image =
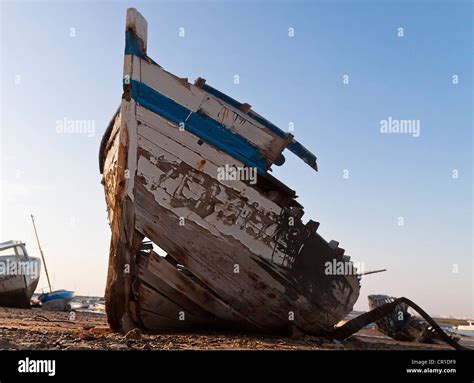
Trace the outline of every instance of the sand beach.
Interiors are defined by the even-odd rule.
[[[451,350],[448,345],[401,342],[385,337],[375,329],[364,329],[344,342],[333,342],[321,338],[306,336],[296,338],[253,334],[191,333],[150,335],[134,330],[126,335],[112,332],[108,326],[105,314],[90,312],[50,312],[38,308],[26,309],[2,308],[0,310],[0,350],[191,350]],[[462,344],[474,346],[473,341],[463,337]]]

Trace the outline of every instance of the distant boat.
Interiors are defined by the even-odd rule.
[[[41,294],[38,299],[41,303],[41,307],[44,309],[54,311],[68,311],[71,307],[70,303],[74,298],[75,294],[73,291],[61,290],[57,290],[55,291]]]
[[[462,331],[474,331],[474,321],[467,321],[468,323],[468,325],[458,325],[456,328],[457,330]]]
[[[0,306],[20,308],[30,308],[30,300],[38,284],[40,273],[41,263],[40,259],[29,256],[24,243],[20,241],[11,240],[0,244]]]
[[[41,307],[46,310],[57,311],[67,311],[71,309],[70,303],[74,297],[74,292],[65,290],[60,290],[52,291],[52,289],[43,251],[40,242],[33,215],[31,215],[32,222],[40,253],[44,264],[45,272],[47,279],[50,292],[48,293],[43,293],[37,298],[41,303]]]

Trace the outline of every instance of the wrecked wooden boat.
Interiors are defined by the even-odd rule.
[[[19,308],[30,308],[30,300],[39,282],[41,264],[39,259],[34,257],[30,257],[23,242],[14,240],[11,240],[0,244],[0,306]]]
[[[442,337],[439,331],[429,323],[424,321],[420,318],[414,316],[408,312],[409,304],[402,302],[395,306],[395,307],[390,313],[379,319],[375,323],[377,329],[386,335],[396,340],[414,342],[427,343],[446,342],[446,336],[450,337],[453,342],[457,342],[459,338],[450,333],[446,333]],[[377,295],[368,295],[369,307],[371,310],[395,302],[396,298],[381,294]]]
[[[207,84],[199,77],[193,84],[166,71],[147,55],[147,21],[134,9],[127,10],[122,100],[102,139],[99,159],[111,232],[111,238],[106,295],[106,310],[110,327],[119,332],[138,327],[150,332],[207,329],[227,329],[273,333],[296,329],[313,334],[324,334],[350,312],[359,295],[360,278],[350,259],[336,241],[327,242],[316,232],[320,223],[310,220],[303,224],[303,207],[297,202],[295,192],[269,173],[270,167],[283,165],[285,148],[293,153],[317,171],[316,157],[294,138],[251,109],[251,105],[237,101]],[[350,273],[329,272],[326,266],[335,262]],[[155,245],[165,252],[159,255]]]

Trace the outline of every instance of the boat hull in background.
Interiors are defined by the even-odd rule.
[[[20,258],[13,256],[9,256],[7,257],[0,257],[0,263],[5,263],[9,260],[11,262],[29,262],[37,271],[37,275],[32,275],[28,274],[24,275],[20,274],[16,275],[0,275],[0,306],[20,308],[30,308],[30,300],[36,288],[39,281],[40,259],[30,257],[24,258]]]

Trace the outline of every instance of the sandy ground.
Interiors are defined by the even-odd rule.
[[[357,335],[343,342],[332,342],[314,337],[306,336],[299,339],[275,336],[207,333],[147,335],[135,330],[126,335],[114,333],[108,328],[105,314],[75,312],[75,318],[70,317],[70,313],[58,312],[50,312],[39,309],[21,310],[23,309],[0,308],[0,350],[14,349],[18,350],[33,349],[84,350],[179,350],[188,349],[203,350],[360,350],[390,350],[451,349],[450,346],[418,344],[378,338],[381,334],[374,330],[363,330]]]

